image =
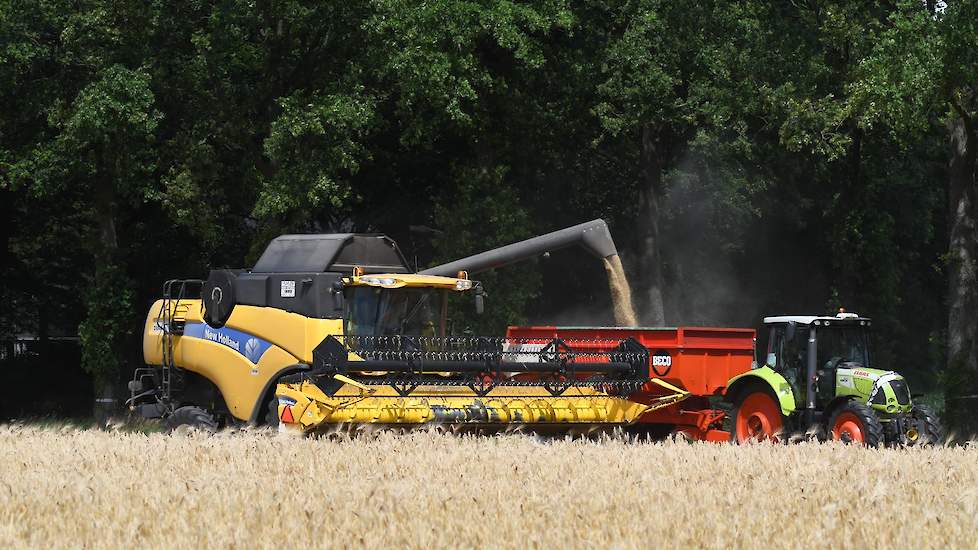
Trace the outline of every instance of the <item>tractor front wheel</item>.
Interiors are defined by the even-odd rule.
[[[942,444],[944,437],[944,430],[937,415],[928,406],[922,405],[915,405],[911,411],[911,415],[914,421],[915,427],[916,437],[909,438],[909,444],[914,445]]]
[[[745,391],[738,397],[733,417],[734,422],[732,438],[736,443],[743,443],[752,440],[779,442],[784,425],[784,420],[779,403],[770,392],[765,389],[758,388]]]
[[[871,407],[865,404],[853,400],[849,400],[837,409],[833,414],[828,424],[832,440],[848,443],[857,443],[872,447],[878,447],[884,440],[882,424]]]

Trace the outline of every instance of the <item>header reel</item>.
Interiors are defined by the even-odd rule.
[[[500,386],[535,386],[543,388],[552,396],[559,396],[573,386],[593,387],[612,395],[628,395],[649,381],[649,350],[632,338],[620,340],[604,339],[573,340],[534,338],[399,336],[328,336],[313,351],[313,369],[306,373],[326,395],[333,396],[343,384],[334,377],[341,375],[362,384],[391,386],[400,396],[407,396],[420,386],[465,386],[481,397]]]

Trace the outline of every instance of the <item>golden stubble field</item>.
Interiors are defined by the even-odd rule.
[[[978,539],[978,446],[899,450],[871,450],[834,444],[732,445],[635,442],[618,436],[584,440],[538,438],[530,435],[463,436],[424,431],[401,434],[388,432],[303,439],[262,431],[196,435],[137,434],[88,430],[0,426],[0,547],[112,548],[117,547],[182,548],[506,547],[511,548],[787,547],[792,548],[887,547],[976,547]]]

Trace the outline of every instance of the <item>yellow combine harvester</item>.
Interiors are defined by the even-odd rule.
[[[686,396],[686,391],[648,377],[649,351],[632,339],[596,343],[592,352],[573,350],[558,339],[521,339],[498,337],[459,337],[448,334],[449,294],[472,294],[477,312],[483,308],[483,288],[466,273],[476,273],[578,243],[602,259],[618,254],[604,221],[596,220],[413,274],[393,241],[385,236],[352,234],[288,235],[273,239],[252,270],[213,270],[207,280],[170,280],[147,316],[143,342],[147,367],[138,369],[130,385],[130,407],[146,417],[164,419],[171,428],[184,424],[210,430],[238,422],[284,424],[306,432],[334,423],[418,424],[440,422],[494,425],[511,423],[564,424],[631,423],[650,410],[675,403]],[[658,389],[641,402],[629,401],[625,396],[651,384]]]

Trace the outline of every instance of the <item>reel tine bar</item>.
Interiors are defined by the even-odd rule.
[[[545,338],[396,336],[329,336],[315,348],[313,376],[372,372],[385,374],[387,382],[401,395],[407,395],[428,380],[462,381],[478,395],[485,395],[498,385],[513,385],[517,381],[530,385],[542,386],[555,396],[576,385],[593,385],[596,379],[610,382],[630,382],[629,386],[649,380],[649,350],[633,339],[575,339]]]

